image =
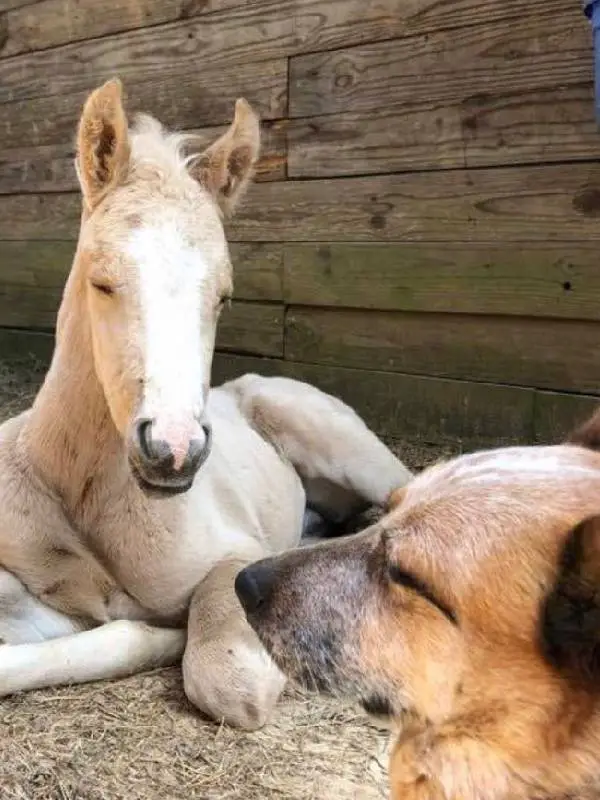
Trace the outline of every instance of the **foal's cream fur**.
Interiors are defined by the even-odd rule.
[[[363,503],[384,504],[392,491],[408,481],[409,472],[346,405],[305,384],[250,375],[208,392],[217,319],[232,291],[232,273],[222,222],[248,184],[258,152],[258,120],[245,101],[238,101],[231,129],[202,155],[184,156],[185,138],[165,133],[156,121],[145,116],[130,129],[122,106],[120,83],[111,80],[88,98],[79,127],[77,167],[84,200],[78,248],[59,312],[55,352],[49,373],[31,409],[0,427],[0,639],[0,694],[50,685],[114,677],[182,659],[185,690],[192,702],[212,717],[251,729],[264,723],[285,682],[246,622],[233,590],[234,575],[248,562],[299,544],[306,504],[332,517],[347,514]],[[156,489],[140,488],[133,431],[140,420],[152,420],[152,434],[172,455],[172,471],[146,481]],[[208,452],[207,425],[213,428],[213,449],[187,492],[165,496],[159,489],[177,477],[192,441]]]

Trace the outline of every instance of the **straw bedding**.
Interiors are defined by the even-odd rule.
[[[204,721],[185,699],[179,669],[172,668],[113,682],[41,691],[0,700],[0,800],[189,800],[193,798],[208,800],[376,800],[386,797],[387,750],[389,734],[374,727],[361,711],[336,700],[307,696],[291,688],[282,699],[270,724],[260,731],[249,735]],[[0,419],[15,413],[29,402],[43,375],[41,365],[26,361],[0,364]],[[438,447],[398,447],[405,461],[417,470],[443,454]]]

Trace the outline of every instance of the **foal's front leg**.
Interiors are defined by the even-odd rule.
[[[286,679],[273,662],[249,625],[235,594],[234,585],[236,574],[255,559],[236,558],[218,563],[197,587],[190,606],[187,643],[183,660],[183,676],[186,695],[193,704],[213,719],[238,727],[250,730],[262,727],[270,715],[285,685]]]
[[[157,667],[170,665],[180,661],[186,636],[183,630],[152,627],[140,621],[116,620],[92,629],[45,641],[27,644],[0,645],[0,698],[13,693],[48,687],[87,683],[91,681],[112,680],[146,671]]]

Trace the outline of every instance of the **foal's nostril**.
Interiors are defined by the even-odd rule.
[[[153,438],[152,432],[153,426],[153,421],[149,419],[142,419],[136,423],[136,437],[139,450],[144,460],[148,462],[154,462],[155,464],[164,463],[172,460],[172,454],[167,442]]]
[[[132,439],[134,449],[133,462],[137,470],[141,470],[145,481],[153,485],[172,488],[176,486],[189,488],[193,477],[209,456],[212,444],[212,430],[209,424],[172,423],[169,419],[157,420],[142,416],[134,425]]]
[[[235,591],[246,613],[250,614],[254,613],[269,600],[273,592],[275,573],[271,566],[265,563],[260,562],[243,569],[235,578]]]
[[[211,451],[212,445],[212,429],[211,425],[207,423],[203,423],[201,427],[204,434],[203,440],[197,439],[192,439],[190,443],[186,460],[192,470],[197,470],[206,460]]]
[[[152,436],[151,432],[152,428],[152,421],[148,419],[142,419],[136,423],[136,436],[139,449],[144,458],[149,461],[155,458],[153,447]]]

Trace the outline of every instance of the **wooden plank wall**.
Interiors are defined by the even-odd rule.
[[[86,92],[115,73],[124,80],[130,108],[150,111],[167,124],[204,133],[208,142],[230,119],[235,98],[242,95],[255,105],[263,120],[264,149],[256,184],[229,231],[237,272],[235,305],[222,324],[214,375],[219,380],[249,368],[308,379],[352,402],[380,432],[392,436],[482,444],[553,440],[594,406],[600,389],[600,133],[593,118],[591,33],[576,0],[333,0],[0,0],[0,348],[49,354],[53,340],[38,331],[51,331],[78,228],[79,204],[72,161],[73,132]]]

